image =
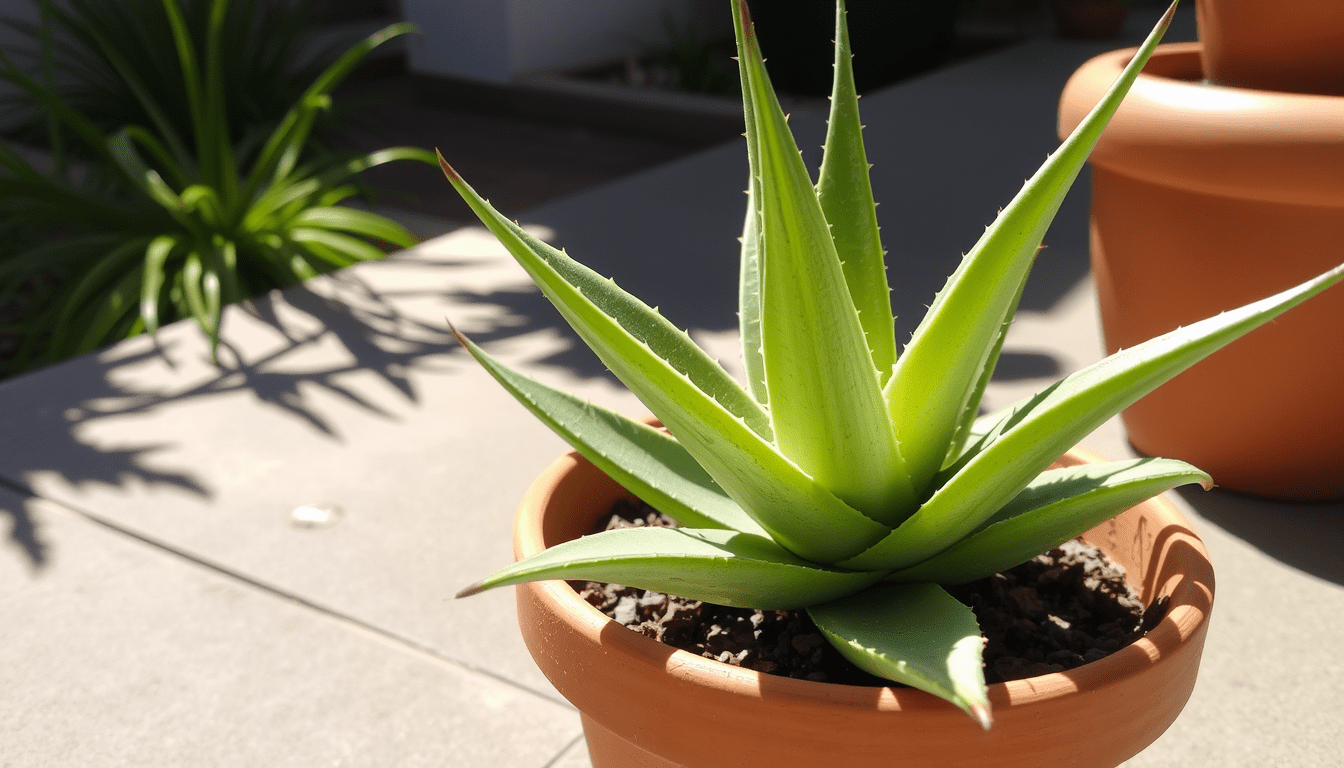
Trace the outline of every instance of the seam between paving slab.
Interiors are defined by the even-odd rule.
[[[585,740],[586,735],[582,732],[557,752],[558,753],[540,768],[553,768],[563,760],[567,758],[574,749]]]
[[[549,702],[573,709],[567,700],[538,690],[486,668],[443,654],[431,647],[330,607],[299,596],[211,560],[125,527],[94,512],[74,506],[66,502],[43,497],[21,483],[0,475],[0,487],[11,491],[25,498],[40,500],[55,505],[116,534],[129,538],[232,580],[303,607],[330,619],[366,631],[417,653],[486,677]],[[549,768],[572,747],[571,743],[542,768]]]

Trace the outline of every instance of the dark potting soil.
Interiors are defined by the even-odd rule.
[[[949,593],[973,609],[985,637],[984,664],[988,684],[1066,670],[1103,658],[1140,638],[1161,620],[1166,610],[1165,598],[1146,609],[1124,580],[1124,571],[1097,549],[1075,539],[1008,571],[971,583],[947,587]],[[849,663],[822,636],[804,610],[758,610],[726,607],[654,592],[599,582],[570,582],[585,600],[619,623],[663,643],[715,660],[772,674],[821,682],[876,686],[894,685],[891,681],[872,676]],[[621,501],[597,525],[597,530],[645,526],[674,526],[672,519],[641,503]]]

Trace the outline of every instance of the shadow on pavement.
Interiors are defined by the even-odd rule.
[[[1261,500],[1220,489],[1205,492],[1187,487],[1176,491],[1199,515],[1285,564],[1304,572],[1339,585],[1344,585],[1344,502],[1318,503],[1295,503]]]

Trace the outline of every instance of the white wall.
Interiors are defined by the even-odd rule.
[[[419,25],[423,33],[407,41],[408,63],[413,71],[425,74],[436,74],[499,82],[511,80],[511,67],[508,41],[510,37],[509,10],[506,0],[401,0],[403,18]]]
[[[417,72],[507,83],[537,72],[563,69],[622,56],[665,41],[664,17],[669,14],[679,23],[703,19],[716,12],[730,20],[729,0],[401,0],[404,17],[422,26],[424,36],[408,43],[411,69]]]

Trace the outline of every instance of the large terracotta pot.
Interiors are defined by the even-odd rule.
[[[1111,353],[1194,321],[1283,290],[1344,262],[1344,98],[1218,87],[1201,82],[1200,44],[1161,45],[1130,91],[1093,152],[1091,250],[1106,345]],[[1123,413],[1129,439],[1138,452],[1184,459],[1209,472],[1219,486],[1258,495],[1294,499],[1329,499],[1344,496],[1344,291],[1332,289],[1237,341],[1156,390]],[[1134,51],[1126,49],[1093,58],[1073,75],[1061,98],[1059,130],[1065,136],[1099,100]]]
[[[1004,768],[1031,766],[1112,768],[1153,742],[1175,718],[1191,694],[1204,642],[1215,582],[1206,551],[1185,520],[1167,501],[1148,501],[1093,529],[1085,537],[1124,566],[1147,604],[1164,595],[1171,600],[1166,618],[1143,639],[1104,659],[1067,672],[989,686],[996,724],[986,732],[962,711],[926,693],[910,689],[852,687],[771,676],[705,659],[661,644],[608,620],[561,580],[518,586],[518,611],[524,638],[538,665],[560,692],[580,710],[594,768],[726,768],[733,766],[780,768],[842,765],[851,768],[994,766]],[[582,458],[570,453],[551,465],[529,490],[517,517],[514,543],[519,558],[589,532],[595,520],[628,493]],[[1085,460],[1069,455],[1069,465]]]
[[[1200,40],[1204,46],[1204,70],[1211,82],[1222,85],[1277,91],[1322,94],[1344,95],[1344,3],[1339,0],[1196,0]]]
[[[1081,39],[1107,39],[1115,36],[1122,30],[1124,21],[1128,14],[1128,5],[1126,0],[1051,0],[1050,6],[1062,36]]]

